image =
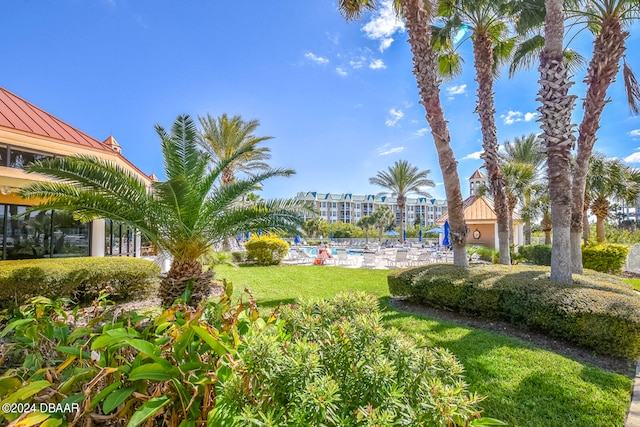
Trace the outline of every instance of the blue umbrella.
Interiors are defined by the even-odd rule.
[[[391,230],[383,234],[386,236],[397,236],[400,234],[393,230]]]
[[[442,243],[443,246],[450,246],[451,244],[449,240],[450,224],[449,226],[448,220],[447,220],[444,225],[444,237]]]
[[[239,233],[237,239],[238,241],[242,241],[243,234],[241,233]]]
[[[403,240],[404,242],[407,238],[407,235],[406,230],[404,230],[403,235]]]
[[[249,238],[250,240],[251,234],[248,230],[245,234],[246,239],[248,242]]]
[[[441,226],[436,226],[436,227],[429,230],[426,230],[426,233],[444,233],[444,228]]]
[[[333,241],[334,237],[334,233],[331,233],[330,239]]]
[[[259,228],[257,232],[258,236],[261,236],[262,234],[262,230],[260,229]]]
[[[301,241],[300,235],[296,235],[294,239],[294,243],[297,244],[299,244]]]
[[[422,242],[423,238],[423,233],[421,229],[419,231],[418,237],[418,241],[421,242]]]

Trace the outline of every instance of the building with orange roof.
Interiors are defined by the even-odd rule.
[[[53,211],[43,211],[22,215],[27,207],[39,201],[24,200],[17,193],[19,189],[31,183],[49,179],[39,175],[25,173],[23,167],[36,160],[49,157],[61,157],[81,154],[94,156],[111,161],[131,171],[150,186],[153,179],[141,171],[122,155],[122,149],[114,137],[110,136],[102,142],[75,128],[0,86],[0,260],[28,258],[78,256],[131,255],[139,254],[140,243],[134,230],[129,230],[107,220],[97,220],[84,224],[77,221],[69,213]]]
[[[472,175],[469,179],[470,187],[470,196],[464,200],[463,205],[465,220],[469,229],[467,240],[467,245],[479,245],[494,249],[499,249],[498,239],[497,218],[493,201],[491,197],[480,195],[480,188],[484,187],[488,187],[488,180],[485,174],[478,169]],[[523,222],[521,217],[518,213],[514,212],[513,219],[515,231],[514,236],[514,243],[517,245],[523,245]],[[448,213],[435,220],[436,225],[442,225],[448,220]]]

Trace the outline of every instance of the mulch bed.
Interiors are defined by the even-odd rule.
[[[624,375],[630,378],[634,378],[636,363],[632,360],[595,354],[592,350],[584,348],[557,337],[550,337],[540,332],[522,325],[517,325],[498,320],[490,320],[458,313],[440,308],[425,306],[401,298],[392,298],[390,302],[392,307],[405,311],[455,323],[466,326],[505,335],[570,358],[579,362],[596,366],[602,369]]]

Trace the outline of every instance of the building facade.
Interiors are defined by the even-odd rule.
[[[23,170],[25,166],[39,159],[62,157],[81,154],[95,156],[115,163],[131,171],[150,187],[153,179],[143,173],[122,155],[120,146],[112,136],[101,142],[46,112],[0,86],[0,260],[29,258],[118,255],[133,255],[139,252],[140,241],[135,232],[119,224],[103,220],[95,220],[89,223],[82,223],[74,219],[73,214],[67,212],[46,210],[25,214],[27,207],[38,204],[39,200],[23,200],[18,193],[20,189],[34,182],[47,181],[46,177],[34,174],[28,174]]]
[[[299,200],[310,202],[319,212],[319,217],[331,223],[340,222],[355,224],[362,218],[371,215],[377,208],[387,205],[396,216],[396,223],[400,225],[401,217],[409,227],[418,223],[423,227],[428,227],[434,224],[435,220],[447,212],[446,200],[420,197],[407,197],[405,211],[402,215],[397,204],[397,198],[388,196],[358,195],[347,193],[340,194],[334,193],[300,192],[294,197]]]

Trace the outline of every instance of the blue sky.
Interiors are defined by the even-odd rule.
[[[438,161],[412,71],[411,55],[402,23],[394,18],[388,7],[357,22],[346,23],[339,14],[334,0],[297,0],[229,2],[197,0],[182,1],[154,0],[30,0],[5,2],[0,19],[0,54],[4,64],[0,73],[0,85],[101,141],[112,134],[123,147],[123,154],[144,171],[162,177],[162,159],[154,124],[169,127],[178,114],[202,115],[239,114],[246,119],[260,119],[257,135],[275,137],[267,143],[272,151],[271,166],[296,169],[296,175],[267,182],[262,197],[290,197],[301,191],[374,194],[382,190],[368,183],[368,178],[403,158],[422,169],[431,169],[430,177],[439,185],[427,191],[437,198],[445,198]],[[442,98],[465,195],[469,194],[466,179],[480,166],[481,134],[474,110],[476,89],[469,42],[459,48],[467,55],[463,75],[442,85]],[[505,72],[495,86],[499,142],[539,130],[536,114],[537,70],[531,70],[508,80]],[[620,78],[608,92],[613,101],[606,107],[596,149],[640,166],[640,118],[629,115]],[[628,44],[628,62],[639,74],[640,25],[634,25]],[[591,50],[589,37],[580,37],[573,47],[588,57]],[[575,94],[583,98],[585,69],[576,74]],[[576,109],[575,122],[579,123],[581,108]]]

